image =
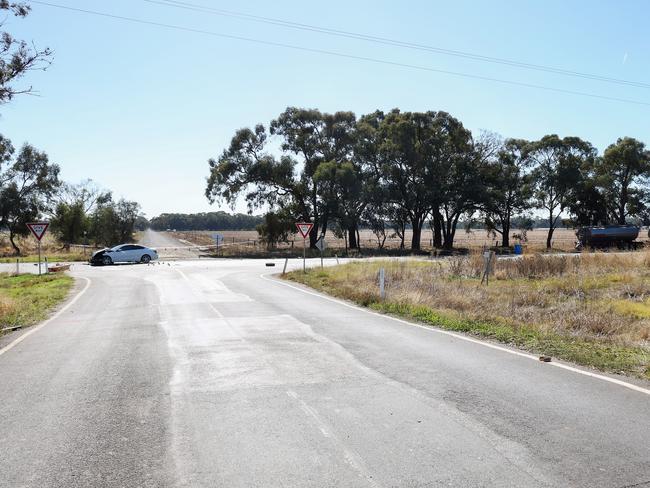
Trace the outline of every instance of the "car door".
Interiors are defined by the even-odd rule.
[[[131,261],[130,255],[131,255],[131,245],[123,245],[116,248],[111,254],[113,262],[126,262]]]
[[[137,245],[132,245],[131,247],[130,254],[131,260],[134,262],[139,262],[141,259],[145,249],[143,246]]]
[[[125,262],[135,262],[140,260],[140,254],[139,250],[140,246],[134,245],[126,245],[122,247],[121,260]]]

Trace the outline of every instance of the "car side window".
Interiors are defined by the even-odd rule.
[[[122,251],[128,251],[132,250],[137,249],[137,246],[131,245],[126,245],[121,248]]]

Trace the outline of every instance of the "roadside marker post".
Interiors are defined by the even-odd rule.
[[[296,224],[296,228],[297,226],[299,232],[303,238],[303,272],[306,272],[306,240],[310,232],[313,227],[313,223],[301,222]]]
[[[288,266],[288,259],[290,258],[286,257],[285,260],[283,271],[282,273],[283,275],[286,274],[287,264]]]
[[[385,298],[385,270],[384,268],[380,268],[379,273],[379,281],[380,297],[383,301]]]
[[[494,259],[495,253],[494,251],[485,251],[483,254],[485,266],[484,272],[481,281],[482,285],[485,281],[486,287],[489,283],[489,275],[491,271],[493,259]]]
[[[323,261],[323,252],[326,247],[325,235],[324,234],[319,237],[319,238],[316,243],[316,247],[320,250],[321,268],[325,267],[324,266]]]
[[[37,240],[38,242],[38,265],[39,277],[41,274],[41,240],[47,230],[49,226],[49,222],[36,222],[32,223],[28,223],[27,226]]]

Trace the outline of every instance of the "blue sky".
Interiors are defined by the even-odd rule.
[[[316,107],[324,111],[351,110],[360,115],[377,109],[446,110],[472,130],[488,129],[506,137],[539,138],[545,134],[576,135],[589,140],[601,151],[620,136],[634,136],[650,144],[650,106],[590,98],[269,46],[126,22],[34,4],[32,14],[25,20],[9,19],[5,27],[14,34],[56,51],[50,70],[30,74],[25,82],[34,85],[40,96],[23,96],[0,108],[0,131],[18,145],[27,141],[48,152],[53,160],[61,165],[63,179],[75,182],[89,177],[121,196],[140,202],[148,217],[169,211],[190,212],[214,210],[203,196],[208,158],[218,156],[238,128],[260,122],[266,124],[288,106]],[[610,1],[386,1],[333,1],[323,2],[250,0],[235,3],[205,0],[184,0],[195,4],[462,51],[634,81],[650,83],[650,38],[647,33],[650,4],[644,0]],[[48,0],[53,3],[197,29],[434,68],[650,103],[650,88],[623,86],[371,43],[151,4],[143,0]]]

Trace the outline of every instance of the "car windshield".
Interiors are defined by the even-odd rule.
[[[118,245],[116,246],[115,246],[109,249],[111,251],[116,251],[122,247],[124,245]]]

